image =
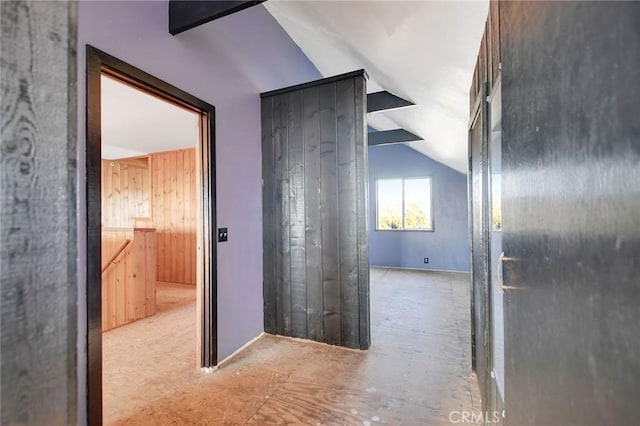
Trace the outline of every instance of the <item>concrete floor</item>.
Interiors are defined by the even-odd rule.
[[[154,316],[108,332],[104,334],[104,406],[105,424],[332,424],[373,425],[379,423],[398,425],[450,425],[449,414],[452,410],[481,411],[477,385],[470,372],[470,333],[468,276],[464,274],[413,271],[371,268],[371,287],[372,348],[366,352],[350,350],[301,340],[265,335],[223,365],[213,374],[202,374],[195,366],[195,290],[184,286],[161,284],[158,289],[158,313]]]

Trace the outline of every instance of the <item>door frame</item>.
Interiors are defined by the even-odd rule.
[[[197,319],[198,367],[209,369],[217,364],[217,260],[216,243],[213,235],[216,228],[215,131],[215,107],[202,100],[90,45],[86,45],[86,168],[87,246],[86,256],[87,326],[87,412],[89,424],[102,424],[102,357],[101,282],[101,74],[107,74],[159,98],[200,114],[200,136],[199,145],[196,149],[196,173],[199,177],[197,248]]]
[[[488,177],[488,158],[487,154],[488,134],[488,105],[487,98],[488,86],[486,82],[480,84],[468,126],[468,154],[469,158],[468,181],[468,189],[470,264],[470,296],[471,308],[472,368],[477,377],[483,404],[483,412],[487,412],[487,404],[490,399],[491,385],[490,375],[491,371],[492,348],[491,343],[493,339],[489,315],[491,300],[489,289],[489,222],[487,217]],[[473,130],[478,120],[481,120],[479,165],[478,173],[481,181],[480,199],[475,199],[473,191],[473,173],[477,171],[473,167],[473,144],[477,142],[473,138]],[[483,266],[482,276],[478,277],[474,272],[474,254],[477,250],[481,254]],[[474,219],[475,215],[481,215],[480,227],[479,231],[480,237],[479,241],[474,240]],[[484,299],[482,306],[476,306],[476,292],[481,292]],[[483,313],[484,323],[480,325],[476,320],[476,311]],[[477,346],[477,341],[479,334],[482,338],[482,347]]]
[[[492,112],[494,103],[499,90],[500,98],[498,98],[500,113],[500,120],[502,119],[501,114],[502,105],[501,92],[502,76],[500,70],[493,82],[492,90],[487,94],[487,152],[486,156],[487,160],[487,189],[486,187],[487,200],[485,213],[487,220],[488,231],[487,235],[488,249],[488,300],[488,321],[490,357],[489,362],[490,379],[489,394],[489,408],[492,413],[498,412],[502,413],[504,409],[504,387],[500,390],[497,381],[495,360],[496,348],[494,342],[495,335],[494,330],[495,317],[494,314],[494,287],[499,284],[494,279],[494,273],[501,269],[503,264],[502,259],[497,263],[493,262],[492,254],[494,241],[493,236],[493,181],[492,142],[493,122],[494,118]],[[506,323],[504,316],[504,299],[507,297],[502,286],[500,290],[503,294],[503,331]],[[503,339],[503,353],[505,347]],[[504,362],[504,352],[503,354],[503,364]]]

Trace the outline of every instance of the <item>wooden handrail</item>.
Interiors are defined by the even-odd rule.
[[[102,268],[102,273],[104,273],[110,265],[114,263],[115,261],[131,242],[131,240],[127,239],[121,246],[118,250]]]

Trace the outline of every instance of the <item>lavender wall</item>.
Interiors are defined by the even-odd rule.
[[[467,180],[466,176],[413,150],[405,145],[396,145],[369,147],[370,223],[370,235],[369,248],[371,265],[376,265],[458,271],[469,271],[467,199]],[[416,231],[375,231],[376,197],[376,178],[425,177],[432,177],[432,192],[434,232]],[[423,264],[423,257],[429,257],[429,264]]]
[[[78,59],[78,90],[79,118],[78,135],[79,227],[80,271],[85,269],[84,260],[86,231],[84,155],[86,142],[85,119],[85,45],[90,44],[200,98],[216,107],[217,193],[217,218],[219,226],[229,228],[229,242],[218,245],[218,352],[220,361],[263,331],[262,268],[261,142],[260,101],[258,93],[319,78],[320,74],[263,6],[258,6],[207,24],[174,37],[168,33],[168,5],[167,1],[117,2],[83,2],[79,6]],[[80,272],[79,320],[80,377],[84,377],[86,303],[85,278]],[[80,383],[80,402],[83,389]]]

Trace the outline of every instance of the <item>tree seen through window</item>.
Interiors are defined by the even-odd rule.
[[[432,230],[431,203],[431,178],[407,178],[405,179],[379,179],[376,186],[377,214],[376,230]]]

